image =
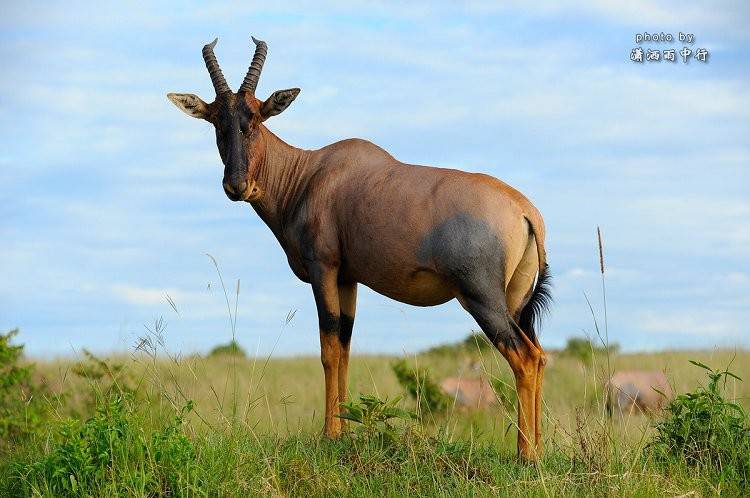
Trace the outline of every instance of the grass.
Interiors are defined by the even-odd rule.
[[[513,377],[506,362],[481,336],[475,334],[456,344],[440,346],[411,357],[357,356],[350,363],[350,400],[342,408],[348,424],[341,439],[333,441],[320,437],[324,394],[322,369],[318,357],[247,358],[236,342],[237,281],[234,312],[216,261],[211,257],[223,286],[233,340],[206,356],[175,357],[165,353],[161,321],[157,321],[132,354],[106,359],[84,352],[83,357],[16,366],[21,349],[8,344],[14,333],[0,337],[0,425],[9,420],[16,436],[0,442],[0,496],[478,496],[744,496],[750,475],[750,428],[746,414],[750,400],[750,386],[740,380],[750,378],[750,353],[724,350],[621,354],[608,341],[602,238],[598,232],[604,318],[603,334],[587,296],[600,346],[578,339],[563,352],[549,352],[545,377],[543,415],[545,453],[536,465],[517,460]],[[677,396],[666,413],[653,420],[636,414],[608,419],[603,408],[602,386],[612,372],[628,369],[665,371]],[[487,410],[464,411],[438,393],[436,381],[449,376],[474,376],[480,373],[490,380],[502,402]]]
[[[667,465],[644,449],[655,434],[654,421],[638,415],[610,421],[602,416],[601,386],[607,368],[604,356],[595,354],[587,364],[569,356],[552,354],[545,378],[545,455],[538,466],[521,464],[515,459],[515,409],[502,404],[490,410],[466,412],[451,406],[443,415],[423,418],[421,423],[395,418],[396,438],[372,438],[350,421],[348,433],[338,442],[321,439],[324,376],[318,358],[306,357],[267,360],[224,355],[205,357],[171,358],[146,350],[104,361],[97,357],[36,363],[35,377],[45,380],[51,420],[44,429],[0,451],[0,493],[6,495],[67,496],[250,496],[384,496],[430,495],[471,496],[546,496],[609,495],[630,496],[741,494],[730,482],[717,482],[709,472],[697,472],[685,461]],[[750,352],[696,351],[612,356],[610,369],[665,369],[677,393],[691,391],[706,383],[704,373],[688,360],[730,368],[739,377],[750,378]],[[427,370],[433,379],[465,373],[467,364],[479,364],[485,375],[511,383],[512,376],[503,359],[490,349],[461,346],[453,356],[443,350],[405,359],[409,365]],[[351,361],[351,399],[355,405],[361,394],[391,400],[406,394],[392,371],[393,357],[360,355]],[[725,395],[747,408],[750,391],[745,383],[730,377],[726,379]],[[89,480],[70,478],[71,472],[89,464],[98,469]],[[416,412],[414,402],[406,398],[397,407]]]

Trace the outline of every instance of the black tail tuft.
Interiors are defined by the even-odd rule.
[[[549,271],[549,266],[545,264],[545,266],[540,270],[535,287],[528,302],[521,311],[519,322],[520,327],[533,342],[537,335],[536,330],[541,324],[542,318],[549,310],[552,300],[551,290],[552,286],[551,279],[551,275]]]

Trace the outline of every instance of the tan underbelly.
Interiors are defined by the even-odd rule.
[[[379,279],[368,281],[364,279],[360,282],[376,292],[397,301],[416,306],[433,306],[445,303],[455,297],[454,289],[441,277],[430,270],[418,270],[405,277],[390,280],[386,279]]]

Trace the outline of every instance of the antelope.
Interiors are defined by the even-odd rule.
[[[476,378],[449,377],[440,382],[440,390],[445,394],[450,397],[457,407],[480,409],[486,408],[496,403],[497,397],[494,390],[488,381],[484,377]]]
[[[665,375],[662,371],[648,371],[630,370],[615,373],[605,385],[606,409],[610,417],[615,412],[621,415],[634,412],[648,414],[657,412],[665,406],[673,397],[673,392]]]
[[[202,54],[217,97],[211,104],[192,94],[169,93],[166,97],[188,116],[205,120],[214,125],[218,149],[224,168],[222,187],[229,200],[248,202],[272,232],[285,252],[291,271],[302,281],[310,284],[316,305],[325,389],[324,437],[337,438],[343,429],[338,407],[347,397],[348,368],[358,283],[397,301],[418,306],[436,306],[456,298],[509,363],[515,377],[518,399],[518,454],[524,460],[535,460],[541,452],[541,390],[546,358],[535,329],[550,300],[550,279],[544,246],[545,228],[541,214],[524,195],[507,184],[488,175],[443,168],[404,164],[371,142],[360,139],[346,139],[316,150],[304,150],[285,143],[262,123],[284,111],[300,93],[299,87],[275,91],[264,101],[254,95],[267,53],[267,44],[254,38],[255,52],[245,78],[236,94],[229,88],[214,54],[217,39],[203,47]]]

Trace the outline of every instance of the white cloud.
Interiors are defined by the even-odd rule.
[[[665,311],[667,312],[650,312],[643,314],[640,319],[636,319],[635,324],[647,332],[669,335],[673,337],[683,335],[704,338],[707,342],[725,339],[741,339],[745,337],[741,332],[741,324],[730,318],[719,316],[715,313],[699,313],[686,311],[676,312]]]
[[[742,286],[750,286],[750,277],[748,274],[741,272],[731,272],[725,276],[725,281],[731,285]]]
[[[201,295],[196,293],[173,288],[160,289],[156,288],[147,288],[130,285],[117,284],[111,286],[110,289],[113,295],[118,298],[129,304],[150,306],[159,305],[163,305],[171,299],[176,303],[187,305],[200,299]]]
[[[163,97],[166,91],[189,91],[210,100],[212,93],[199,48],[215,34],[222,36],[218,54],[229,80],[238,84],[249,63],[248,25],[272,45],[258,94],[298,85],[304,92],[289,110],[268,125],[291,144],[311,148],[353,135],[372,139],[409,162],[436,163],[496,174],[530,194],[546,216],[558,304],[548,327],[553,338],[589,325],[582,290],[598,292],[599,280],[592,228],[601,222],[607,231],[607,279],[612,285],[612,315],[626,325],[647,298],[662,310],[633,325],[637,333],[664,330],[664,345],[676,342],[670,331],[687,330],[694,339],[705,329],[696,313],[679,319],[702,302],[722,309],[707,328],[717,335],[743,338],[738,324],[746,323],[748,274],[741,268],[750,239],[745,191],[750,154],[744,140],[750,130],[750,91],[742,67],[729,72],[720,65],[656,72],[627,63],[627,53],[607,53],[612,45],[630,45],[631,39],[598,40],[601,30],[662,29],[681,23],[730,51],[746,48],[734,40],[742,7],[701,9],[672,2],[649,4],[574,2],[565,7],[543,0],[532,13],[527,3],[405,4],[386,6],[305,3],[308,16],[300,21],[299,5],[203,6],[178,12],[160,7],[69,15],[76,7],[53,7],[42,16],[17,4],[2,23],[28,27],[29,36],[9,40],[0,50],[9,62],[0,85],[4,152],[0,162],[0,192],[5,199],[1,232],[10,243],[0,249],[3,273],[9,283],[0,293],[7,316],[40,334],[56,332],[63,322],[86,328],[127,317],[138,328],[156,312],[170,314],[165,292],[176,301],[185,331],[225,324],[226,305],[216,286],[205,292],[206,282],[215,279],[203,253],[218,251],[226,274],[243,278],[239,321],[258,331],[280,324],[290,307],[305,307],[305,328],[285,346],[316,345],[314,308],[308,287],[295,280],[275,239],[247,206],[228,203],[220,189],[221,169],[210,124],[184,117]],[[464,311],[450,307],[451,327],[443,326],[443,310],[414,310],[365,292],[360,304],[371,339],[362,343],[373,349],[398,351],[400,338],[389,335],[393,324],[414,331],[413,344],[429,344],[431,331],[473,327]],[[582,29],[572,34],[546,27],[562,22]],[[347,22],[329,14],[335,10],[351,14]],[[222,22],[230,9],[238,23]]]
[[[689,194],[684,196],[674,195],[664,195],[663,197],[638,199],[633,202],[632,207],[637,216],[643,219],[649,219],[653,229],[668,235],[670,243],[665,249],[677,250],[681,247],[688,248],[692,252],[699,250],[703,253],[710,252],[716,255],[742,256],[750,245],[750,225],[746,221],[750,215],[750,201],[743,199],[727,199],[714,196]]]
[[[694,27],[704,27],[715,31],[724,30],[730,31],[734,36],[746,36],[747,32],[742,28],[743,18],[747,20],[747,5],[740,1],[706,2],[702,4],[689,4],[675,0],[663,0],[659,1],[641,0],[626,2],[620,2],[616,0],[590,0],[584,3],[592,10],[599,12],[612,20],[625,22],[635,25],[642,25],[647,22],[649,26],[654,26],[660,29],[670,29],[680,28],[684,30],[690,30]],[[702,33],[694,33],[700,37]]]
[[[605,21],[637,27],[641,29],[648,28],[648,32],[679,29],[686,30],[696,27],[718,31],[730,32],[733,36],[747,38],[745,23],[749,14],[746,3],[739,1],[704,2],[687,4],[676,0],[636,0],[625,2],[614,0],[576,0],[561,2],[553,0],[542,0],[531,3],[518,0],[500,3],[489,0],[475,0],[468,3],[468,7],[481,14],[514,11],[519,11],[534,15],[577,19],[582,15],[601,17]]]
[[[562,278],[566,278],[577,279],[583,277],[590,277],[594,275],[595,272],[581,268],[573,268],[563,273]]]
[[[631,283],[638,280],[642,276],[641,272],[637,270],[617,267],[605,266],[605,277],[608,281],[627,282]],[[579,267],[574,267],[567,270],[563,271],[559,278],[564,279],[579,280],[596,278],[597,280],[602,277],[597,265],[597,269],[587,269]]]

